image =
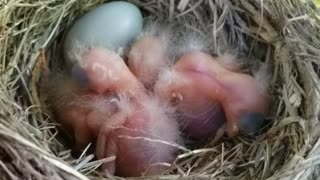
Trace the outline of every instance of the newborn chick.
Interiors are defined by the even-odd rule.
[[[188,53],[181,57],[170,72],[171,76],[163,75],[162,81],[157,82],[157,90],[159,95],[170,99],[178,97],[178,104],[183,107],[188,107],[187,110],[194,113],[195,117],[199,117],[199,110],[201,113],[201,107],[205,112],[211,109],[209,102],[212,102],[223,107],[227,123],[227,132],[230,137],[235,136],[239,130],[239,121],[247,121],[248,119],[254,123],[255,119],[253,118],[259,118],[262,122],[264,113],[267,113],[269,102],[269,98],[266,91],[256,79],[249,75],[235,72],[229,70],[222,65],[211,56],[201,52],[191,52],[193,53]],[[201,121],[205,123],[211,122],[219,124],[222,120],[222,111],[216,111],[209,122],[202,118],[195,118],[191,121]],[[209,129],[209,125],[207,128],[201,129],[197,127],[193,127],[193,131],[186,132],[191,134],[191,136],[198,131],[205,131]],[[182,109],[183,114],[186,110]],[[192,124],[190,122],[185,123]]]
[[[63,126],[73,130],[75,141],[74,151],[79,151],[96,137],[102,123],[115,112],[117,108],[110,100],[116,93],[126,93],[133,97],[137,98],[140,96],[144,96],[144,90],[142,86],[132,73],[130,71],[120,56],[106,49],[98,48],[87,51],[79,62],[80,62],[79,66],[75,66],[76,69],[73,74],[73,78],[67,77],[55,77],[48,81],[46,90],[49,91],[49,99],[57,115],[58,120]]]
[[[169,68],[162,72],[161,73],[157,82],[155,86],[155,93],[164,100],[171,102],[173,106],[177,108],[179,116],[178,117],[180,125],[183,131],[190,138],[200,140],[200,139],[204,140],[214,135],[217,130],[223,125],[225,118],[223,109],[220,103],[217,101],[209,99],[207,95],[199,92],[198,88],[194,85],[193,79],[191,79],[185,74],[178,69],[178,65],[176,65],[171,68]]]
[[[171,77],[173,82],[181,82],[188,81],[188,79],[177,77],[175,77],[174,72],[170,70],[171,68],[169,62],[167,49],[168,44],[167,37],[170,34],[162,34],[159,36],[151,35],[147,34],[138,40],[133,46],[129,54],[128,63],[129,68],[144,85],[149,89],[153,89],[155,84],[157,84],[155,89],[159,90],[159,85],[164,87],[163,81],[167,81]],[[181,114],[181,124],[182,128],[192,138],[200,139],[212,136],[217,129],[223,124],[224,118],[224,114],[221,105],[217,102],[208,101],[206,96],[204,96],[190,89],[188,93],[184,98],[184,103],[179,105],[178,109]],[[179,94],[173,94],[177,99]],[[170,97],[162,97],[162,99],[167,99]],[[216,121],[212,121],[212,119],[216,119]]]
[[[172,110],[162,104],[154,97],[146,97],[138,101],[134,101],[124,96],[123,96],[117,100],[120,111],[104,122],[98,136],[96,154],[99,159],[112,156],[116,156],[116,160],[105,164],[103,167],[108,173],[126,177],[132,176],[153,175],[161,173],[168,168],[162,164],[166,163],[172,163],[176,156],[178,151],[178,149],[169,144],[174,144],[181,143],[178,124],[172,116]]]

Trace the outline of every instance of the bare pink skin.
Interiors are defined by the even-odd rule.
[[[238,134],[238,122],[242,114],[248,112],[256,112],[265,114],[267,112],[269,103],[269,98],[265,91],[253,77],[249,75],[232,71],[225,67],[211,56],[201,52],[194,52],[185,55],[178,60],[173,69],[170,76],[174,77],[173,83],[168,83],[164,85],[160,84],[157,85],[157,90],[161,96],[165,96],[170,98],[174,97],[178,97],[178,103],[188,107],[183,111],[191,111],[195,114],[203,109],[208,109],[208,102],[212,102],[221,104],[224,110],[227,124],[227,132],[230,137],[232,137]],[[192,134],[202,130],[195,127],[193,131],[188,133]],[[213,118],[212,121],[219,123],[219,118]],[[218,117],[219,113],[216,114]]]
[[[79,153],[82,148],[83,148],[92,141],[94,137],[93,133],[89,128],[87,125],[86,121],[86,114],[89,112],[79,107],[70,105],[70,106],[65,107],[64,111],[58,113],[60,122],[61,123],[66,127],[70,128],[73,131],[75,142],[73,149],[73,151]]]
[[[58,113],[58,117],[61,123],[66,127],[68,127],[73,130],[75,141],[75,145],[72,149],[76,152],[78,152],[91,142],[92,142],[97,135],[97,131],[98,132],[102,123],[115,113],[117,108],[111,101],[111,100],[88,92],[86,95],[79,96],[80,101],[73,101],[69,103],[62,107]]]
[[[156,98],[148,97],[143,86],[130,71],[120,57],[112,52],[104,49],[96,48],[87,52],[84,57],[81,66],[88,80],[88,87],[84,89],[80,89],[76,87],[71,87],[67,81],[59,85],[67,89],[57,93],[74,97],[60,107],[58,107],[58,118],[63,125],[73,130],[76,143],[74,150],[79,151],[92,141],[97,140],[96,153],[98,159],[115,155],[117,160],[104,165],[103,169],[108,170],[109,173],[124,176],[134,176],[158,174],[167,169],[167,166],[162,166],[156,163],[171,163],[175,158],[178,149],[168,145],[159,142],[159,140],[171,143],[176,143],[180,142],[179,129],[177,123],[174,118],[170,116],[169,109],[157,102]]]
[[[137,79],[131,72],[126,65],[123,59],[117,54],[109,50],[101,48],[96,48],[89,51],[84,55],[84,59],[82,63],[82,67],[87,75],[92,91],[93,90],[99,93],[103,93],[107,91],[112,91],[110,92],[119,91],[126,91],[132,94],[138,94],[143,91],[143,89]]]
[[[177,65],[161,73],[159,79],[156,84],[154,89],[156,94],[163,100],[171,101],[172,105],[176,107],[179,115],[178,118],[181,127],[187,136],[193,139],[201,139],[203,140],[210,137],[214,135],[217,130],[222,126],[225,120],[224,112],[220,102],[210,99],[206,94],[200,93],[193,80],[189,78],[187,74],[178,70],[177,69]]]
[[[212,136],[217,129],[221,126],[224,120],[223,112],[222,108],[220,104],[209,101],[206,100],[206,96],[202,96],[201,94],[191,91],[183,96],[189,96],[191,97],[185,97],[184,103],[180,104],[179,108],[182,112],[183,115],[181,120],[183,129],[188,132],[193,132],[188,134],[193,138],[197,138],[198,139]],[[152,89],[158,78],[160,72],[167,68],[170,68],[168,62],[168,58],[166,55],[166,46],[164,42],[160,39],[155,37],[147,36],[137,41],[133,46],[129,54],[128,60],[128,64],[129,68],[133,73],[148,89]],[[182,77],[177,77],[176,81],[179,82]],[[204,120],[202,121],[194,121],[195,118]],[[211,120],[213,118],[218,120],[215,122]]]
[[[99,159],[112,156],[116,156],[116,160],[105,164],[103,168],[111,174],[115,174],[120,176],[129,177],[145,175],[152,175],[159,174],[166,170],[168,167],[162,165],[159,163],[172,163],[176,156],[178,149],[176,148],[161,142],[161,141],[173,144],[180,143],[179,128],[176,121],[166,113],[162,107],[151,99],[144,99],[142,104],[136,104],[127,106],[118,113],[112,117],[112,120],[105,122],[100,130],[97,145],[96,154]]]
[[[166,57],[166,47],[165,43],[158,38],[149,36],[147,36],[137,41],[133,46],[128,56],[128,64],[129,68],[136,77],[149,89],[153,86],[158,77],[160,71],[167,66],[168,61],[168,57]]]
[[[109,102],[113,93],[125,93],[134,98],[138,98],[146,94],[142,85],[135,77],[128,68],[120,56],[106,49],[96,48],[88,51],[84,56],[81,66],[84,70],[84,72],[89,81],[88,87],[84,89],[77,89],[77,87],[70,87],[69,82],[65,82],[59,85],[61,88],[59,94],[66,96],[74,96],[76,97],[63,104],[63,107],[56,107],[59,120],[64,125],[71,128],[74,132],[75,141],[75,151],[78,151],[93,140],[96,137],[102,123],[108,119],[114,112],[116,107],[111,103]],[[70,89],[74,89],[70,93]]]

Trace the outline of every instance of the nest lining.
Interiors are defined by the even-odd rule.
[[[320,54],[320,22],[314,5],[308,1],[302,2],[298,0],[268,0],[264,1],[252,0],[212,0],[193,1],[189,0],[172,1],[154,0],[150,1],[134,0],[133,2],[143,10],[145,16],[152,15],[160,15],[173,21],[188,19],[185,27],[213,38],[210,51],[219,54],[229,50],[251,59],[259,59],[270,63],[274,69],[271,87],[276,104],[274,108],[273,125],[267,132],[253,140],[241,137],[234,139],[223,138],[219,143],[214,139],[203,148],[191,151],[185,151],[173,165],[171,173],[151,178],[169,179],[178,177],[204,179],[210,178],[231,179],[274,179],[295,177],[301,179],[316,178],[320,162],[319,151],[319,132],[315,130],[320,126],[318,122],[320,81],[317,72]],[[12,0],[8,1],[0,1],[0,54],[1,60],[0,93],[0,135],[1,139],[0,150],[0,170],[6,179],[45,179],[49,177],[53,179],[102,179],[101,175],[96,170],[103,160],[93,161],[93,155],[83,155],[77,159],[71,157],[70,150],[61,143],[63,137],[58,135],[57,124],[43,103],[38,84],[43,65],[42,57],[39,49],[43,48],[46,53],[46,59],[53,61],[61,61],[56,53],[61,52],[60,46],[63,35],[77,17],[104,2],[99,0],[77,1],[59,1]]]

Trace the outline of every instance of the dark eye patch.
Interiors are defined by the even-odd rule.
[[[77,64],[73,66],[72,70],[71,74],[72,72],[72,78],[78,83],[82,86],[88,85],[89,81],[83,68],[82,68],[78,65]]]
[[[256,135],[260,134],[263,129],[267,126],[268,122],[265,118],[265,115],[261,113],[251,112],[247,113],[245,113],[240,117],[239,124],[239,129],[242,134],[249,135]]]

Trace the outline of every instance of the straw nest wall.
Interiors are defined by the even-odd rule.
[[[264,61],[270,64],[272,77],[271,90],[274,100],[272,120],[272,126],[268,131],[254,139],[239,138],[233,139],[224,138],[217,142],[213,140],[204,147],[193,151],[185,150],[173,165],[170,172],[154,178],[166,179],[181,178],[206,179],[210,178],[227,179],[312,179],[318,176],[320,166],[319,127],[318,116],[320,101],[319,97],[320,83],[318,75],[320,58],[320,22],[317,15],[317,9],[311,2],[296,0],[192,0],[134,0],[133,2],[143,10],[145,16],[163,16],[172,21],[183,20],[186,28],[200,32],[212,40],[211,52],[220,53],[232,48],[247,59]],[[72,157],[64,143],[64,136],[58,133],[57,125],[44,103],[39,88],[39,80],[47,62],[59,60],[60,44],[66,30],[78,16],[104,2],[97,0],[66,1],[62,0],[0,0],[0,143],[0,179],[101,179],[98,168],[102,161],[94,161],[93,155],[87,154],[76,159]],[[191,23],[186,19],[192,19],[197,25]]]

